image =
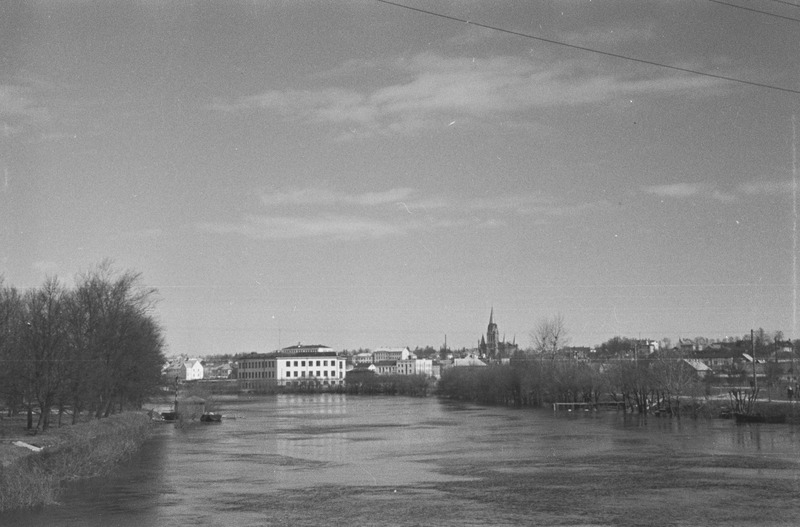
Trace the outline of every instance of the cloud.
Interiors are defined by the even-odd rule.
[[[310,216],[286,216],[248,215],[241,223],[199,223],[199,229],[209,232],[222,234],[233,233],[256,239],[276,240],[318,238],[345,241],[382,238],[387,236],[400,234],[405,231],[405,227],[384,221],[355,216],[327,214],[321,214]]]
[[[760,181],[741,184],[737,188],[739,192],[745,195],[754,196],[760,195],[767,196],[772,196],[791,195],[792,193],[793,181]]]
[[[26,126],[32,124],[40,124],[50,120],[48,111],[42,106],[36,103],[34,95],[30,89],[17,85],[0,85],[0,120],[2,127],[0,134],[6,137],[19,135],[24,131]]]
[[[398,188],[380,192],[369,192],[358,194],[351,194],[323,189],[308,188],[281,192],[265,193],[261,195],[261,202],[266,206],[309,205],[320,206],[346,206],[350,205],[367,206],[377,206],[395,203],[405,199],[411,195],[414,190],[406,188]]]
[[[789,181],[756,181],[736,185],[732,190],[721,190],[712,184],[696,183],[680,183],[642,187],[642,192],[665,198],[681,199],[690,198],[704,198],[726,203],[738,202],[744,197],[766,196],[770,197],[791,195],[793,182]]]
[[[245,215],[238,221],[198,223],[197,227],[202,231],[219,234],[236,234],[255,239],[270,240],[308,239],[343,241],[379,239],[395,236],[403,236],[416,231],[452,230],[462,228],[500,228],[519,221],[534,221],[543,222],[558,218],[574,217],[605,209],[604,203],[565,203],[556,198],[536,193],[486,198],[458,198],[450,196],[427,196],[409,188],[396,188],[383,191],[350,194],[328,189],[308,188],[285,191],[264,192],[261,199],[265,212]]]
[[[352,136],[410,134],[420,129],[446,125],[454,120],[461,122],[524,121],[531,121],[529,113],[536,109],[607,102],[616,99],[647,94],[680,93],[716,86],[721,82],[712,78],[680,74],[665,74],[656,78],[642,78],[610,74],[596,62],[587,60],[559,61],[536,60],[528,57],[500,56],[482,58],[466,57],[446,57],[432,53],[423,53],[410,58],[401,58],[381,64],[370,63],[374,79],[380,73],[387,78],[397,79],[394,83],[370,88],[322,87],[315,90],[271,90],[256,95],[230,100],[216,99],[211,109],[228,113],[258,111],[275,113],[290,121],[307,124],[349,127]],[[336,75],[321,76],[324,83],[336,82]],[[345,75],[340,83],[352,82]]]
[[[680,183],[675,184],[661,185],[643,187],[643,192],[661,197],[682,198],[694,196],[700,193],[703,187],[701,184]]]

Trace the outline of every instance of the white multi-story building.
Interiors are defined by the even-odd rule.
[[[374,363],[388,361],[408,360],[411,354],[408,348],[378,348],[373,352],[372,357]]]
[[[397,374],[404,375],[418,375],[433,376],[433,362],[429,359],[421,359],[411,358],[409,359],[397,361]]]
[[[272,353],[262,354],[254,353],[239,359],[238,377],[239,387],[243,390],[256,390],[284,386],[310,386],[331,387],[345,384],[346,358],[331,348],[323,346],[303,346],[298,344]]]
[[[352,359],[354,365],[365,364],[369,364],[373,363],[373,354],[370,352],[361,352],[353,355]]]

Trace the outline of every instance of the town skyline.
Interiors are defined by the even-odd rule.
[[[797,339],[797,114],[800,110],[800,44],[791,6],[765,3],[749,11],[711,2],[640,3],[635,1],[518,3],[449,2],[225,2],[57,3],[28,0],[0,7],[0,270],[5,284],[26,290],[55,275],[67,283],[109,258],[116,268],[141,272],[143,283],[159,290],[157,312],[170,354],[209,355],[277,349],[296,342],[325,344],[336,349],[427,345],[473,348],[484,333],[491,308],[501,337],[530,347],[530,333],[541,319],[563,314],[573,346],[594,346],[616,336],[662,339],[739,336],[759,327]]]

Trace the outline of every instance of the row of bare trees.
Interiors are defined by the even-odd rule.
[[[705,386],[690,366],[679,357],[663,357],[656,360],[622,361],[585,361],[551,358],[544,354],[535,356],[517,357],[508,364],[482,367],[458,367],[445,370],[438,384],[438,393],[443,396],[489,404],[500,404],[520,406],[538,406],[555,402],[596,404],[603,401],[623,403],[627,411],[642,413],[662,412],[680,415],[682,402],[704,396]]]
[[[157,389],[164,360],[162,331],[153,314],[155,290],[142,286],[140,274],[131,271],[117,272],[109,262],[104,262],[95,269],[77,277],[74,288],[67,288],[56,278],[49,278],[39,287],[21,291],[0,282],[0,396],[9,413],[28,411],[28,428],[34,427],[33,414],[38,411],[37,428],[46,429],[50,424],[50,415],[58,410],[59,422],[66,409],[71,412],[73,422],[84,411],[99,418],[126,407],[140,407],[146,397]]]

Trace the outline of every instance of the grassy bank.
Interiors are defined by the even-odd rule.
[[[41,451],[22,456],[0,467],[0,511],[41,506],[56,503],[61,484],[67,481],[101,475],[113,469],[114,465],[125,459],[140,447],[152,432],[152,424],[146,414],[130,412],[54,430],[46,436],[30,438],[30,443],[48,445]],[[25,450],[15,446],[7,446],[14,449]]]

